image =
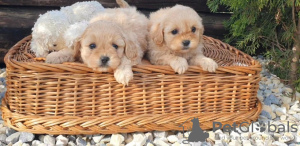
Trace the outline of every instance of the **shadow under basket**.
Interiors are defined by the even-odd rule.
[[[134,78],[127,87],[116,82],[112,73],[98,73],[80,63],[47,64],[36,58],[30,49],[31,36],[28,36],[12,47],[4,58],[7,68],[7,90],[6,95],[2,102],[3,119],[7,126],[19,131],[24,131],[39,134],[104,134],[154,131],[183,130],[182,125],[186,130],[193,125],[190,119],[195,117],[199,119],[200,127],[204,130],[212,129],[214,121],[224,124],[229,124],[256,121],[261,111],[261,104],[256,97],[260,79],[261,64],[248,55],[227,44],[213,38],[205,36],[204,55],[213,59],[220,65],[215,73],[209,73],[196,66],[190,66],[187,72],[182,75],[175,74],[170,66],[138,65],[133,67]]]

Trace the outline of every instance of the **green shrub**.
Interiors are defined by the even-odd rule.
[[[271,63],[268,65],[268,69],[282,79],[292,81],[292,85],[300,92],[300,72],[299,61],[293,63],[292,58],[300,56],[300,22],[298,23],[300,15],[300,0],[208,0],[207,4],[213,12],[217,12],[220,5],[226,6],[232,14],[228,21],[224,22],[225,28],[229,30],[229,34],[225,36],[225,42],[229,43],[238,48],[251,55],[256,54],[258,49],[262,48],[265,50],[264,54],[267,58],[271,59]],[[293,52],[292,49],[296,45],[297,50]]]

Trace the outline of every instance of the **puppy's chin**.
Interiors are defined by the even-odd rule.
[[[109,72],[113,71],[113,69],[109,67],[96,67],[98,68],[93,68],[93,70],[100,72]]]
[[[171,45],[170,47],[173,52],[180,53],[186,53],[190,52],[190,51],[195,49],[196,48],[189,46],[191,47],[187,47],[175,45]]]

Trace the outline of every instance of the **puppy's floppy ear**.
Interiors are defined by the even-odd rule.
[[[48,44],[50,44],[50,42],[54,42],[55,41],[54,37],[55,38],[58,36],[53,36],[52,32],[46,31],[40,31],[36,29],[33,29],[32,36],[31,50],[34,52],[35,52],[36,57],[46,57],[49,53],[49,48]]]
[[[204,27],[202,26],[199,30],[199,41],[200,43],[204,43],[203,37],[204,31]]]
[[[43,40],[39,39],[34,39],[33,37],[31,44],[30,43],[31,47],[31,50],[35,53],[36,57],[45,57],[49,54],[49,50],[45,43],[43,43]]]
[[[135,60],[135,59],[138,55],[137,47],[139,47],[133,42],[135,41],[133,41],[129,38],[124,37],[125,45],[125,49],[124,51],[127,58],[131,60]]]
[[[80,39],[76,40],[76,42],[74,44],[73,52],[74,52],[73,56],[76,62],[77,61],[81,61],[81,51],[80,53],[81,45],[81,39]]]
[[[150,24],[150,33],[149,31],[152,40],[158,45],[162,45],[164,40],[163,32],[163,28],[161,23],[153,23],[155,24]]]
[[[203,37],[204,31],[204,27],[202,23],[202,19],[200,16],[198,21],[199,23],[199,42],[202,43],[204,42]]]

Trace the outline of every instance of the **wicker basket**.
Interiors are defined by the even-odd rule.
[[[185,74],[181,75],[175,74],[173,70],[168,66],[140,65],[133,67],[134,75],[134,80],[126,87],[116,82],[112,73],[96,73],[81,63],[47,64],[35,58],[29,47],[31,36],[28,36],[12,47],[5,57],[7,68],[7,92],[2,104],[3,119],[8,126],[19,131],[25,131],[34,133],[61,134],[91,134],[102,133],[102,134],[138,132],[157,130],[161,131],[174,130],[182,130],[181,124],[191,117],[198,117],[202,129],[211,129],[213,120],[225,124],[249,122],[257,119],[261,110],[261,104],[256,97],[260,75],[261,67],[259,63],[248,55],[218,40],[205,36],[205,55],[217,61],[220,66],[215,73],[209,73],[196,66],[191,66]],[[192,123],[188,121],[183,125],[190,128]]]

